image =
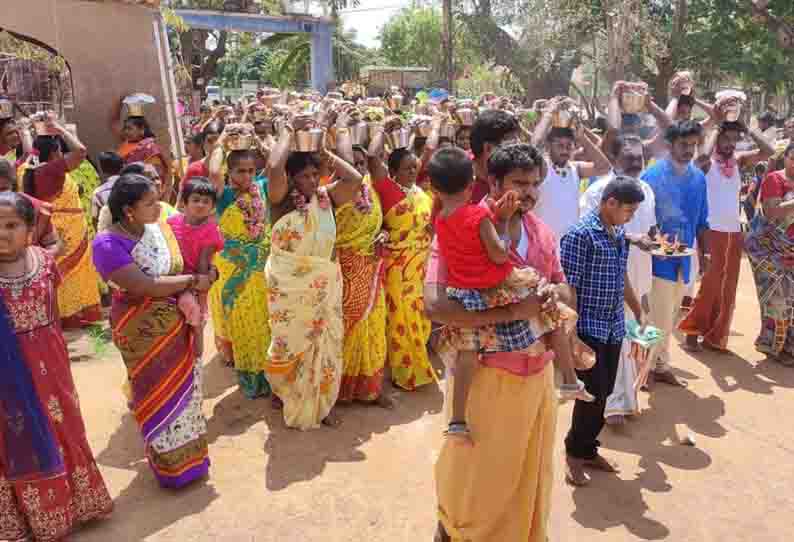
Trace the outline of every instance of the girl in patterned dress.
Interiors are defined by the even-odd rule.
[[[13,541],[29,540],[50,541],[63,539],[81,523],[106,516],[111,512],[113,505],[88,443],[77,392],[73,382],[67,350],[61,331],[56,293],[61,278],[52,255],[40,247],[30,245],[35,220],[35,209],[28,199],[14,192],[0,193],[0,340],[2,344],[0,403],[0,489],[0,540]],[[28,446],[24,432],[37,422],[34,414],[23,415],[19,407],[27,403],[35,408],[26,412],[42,412],[39,445]],[[24,376],[23,381],[32,382],[24,402],[15,399],[16,390],[8,387],[8,370]],[[24,461],[28,461],[32,452],[36,457],[32,468],[24,468]]]

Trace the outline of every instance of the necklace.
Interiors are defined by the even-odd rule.
[[[118,225],[121,230],[131,238],[134,239],[138,240],[143,237],[143,232],[139,235],[132,232],[125,227],[123,223],[119,222]]]

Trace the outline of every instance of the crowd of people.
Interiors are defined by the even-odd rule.
[[[438,505],[437,541],[546,541],[550,508],[559,400],[575,400],[566,446],[566,480],[577,487],[590,483],[589,470],[614,472],[618,467],[599,451],[601,430],[640,413],[638,392],[659,383],[686,386],[671,365],[670,342],[676,328],[686,336],[684,348],[727,351],[741,260],[745,248],[753,269],[762,311],[757,348],[785,365],[794,365],[791,277],[794,255],[794,138],[794,122],[786,124],[780,139],[768,113],[751,120],[747,98],[735,91],[719,93],[712,104],[696,97],[692,79],[685,72],[674,79],[668,109],[657,106],[643,83],[615,83],[601,124],[586,118],[569,97],[553,97],[525,110],[509,99],[486,95],[474,100],[409,101],[397,88],[381,98],[350,100],[335,91],[323,96],[264,89],[233,107],[203,108],[184,143],[188,159],[172,164],[153,134],[141,105],[122,101],[113,113],[119,147],[98,155],[95,168],[77,134],[50,114],[0,119],[0,348],[6,352],[0,373],[0,540],[61,540],[79,524],[111,513],[112,501],[89,447],[62,332],[108,319],[128,377],[120,388],[136,421],[152,473],[163,488],[180,488],[209,475],[210,459],[203,405],[204,326],[211,320],[217,351],[247,399],[269,398],[288,426],[304,431],[343,423],[342,402],[400,409],[392,389],[409,392],[441,381],[431,360],[438,357],[446,368],[447,430],[435,470]],[[692,120],[695,105],[703,111],[702,120]]]

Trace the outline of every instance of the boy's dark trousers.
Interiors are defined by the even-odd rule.
[[[597,438],[605,423],[604,416],[608,396],[612,393],[617,374],[622,341],[615,344],[601,342],[589,336],[580,336],[581,340],[587,344],[595,353],[596,361],[593,367],[586,371],[577,371],[578,377],[585,385],[587,391],[595,397],[595,401],[590,403],[576,400],[574,407],[571,427],[565,441],[566,451],[569,456],[580,459],[589,460],[596,457],[600,443]]]

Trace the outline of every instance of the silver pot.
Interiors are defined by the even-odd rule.
[[[241,134],[229,135],[227,141],[227,146],[229,150],[234,151],[239,151],[248,150],[252,147],[253,141],[253,135],[245,133]]]
[[[369,139],[369,129],[368,125],[364,122],[360,122],[350,127],[351,140],[354,145],[367,146]]]
[[[402,129],[395,130],[388,134],[387,135],[388,143],[392,149],[408,148],[410,141],[410,131],[404,128]]]
[[[4,119],[13,118],[14,114],[13,103],[6,99],[0,99],[0,119]]]
[[[439,134],[440,137],[447,138],[451,140],[454,140],[457,134],[458,125],[450,123],[446,123],[441,126]]]
[[[739,100],[735,100],[727,103],[722,107],[726,122],[736,122],[740,118],[742,110],[742,104]]]
[[[645,95],[638,92],[630,91],[623,91],[621,99],[623,111],[628,114],[637,114],[645,110],[645,102],[646,98]]]
[[[403,95],[396,94],[391,96],[388,100],[388,104],[389,108],[393,110],[397,110],[401,108],[403,104],[404,100]]]
[[[293,150],[297,152],[318,152],[322,147],[322,140],[324,136],[324,132],[321,129],[313,129],[297,131],[294,136],[294,141]]]
[[[557,128],[572,128],[575,122],[577,115],[575,110],[567,109],[562,109],[557,111],[553,114],[552,121],[552,127]]]
[[[428,138],[432,130],[432,117],[424,115],[418,115],[414,117],[413,122],[415,126],[416,132],[418,137]]]

